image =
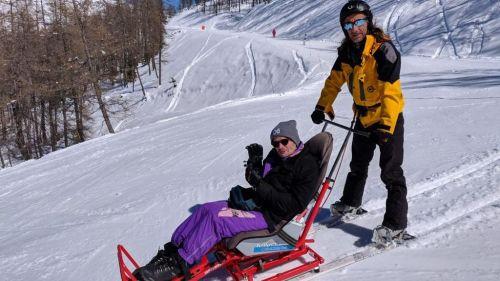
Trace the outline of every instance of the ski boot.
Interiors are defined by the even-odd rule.
[[[381,225],[376,227],[373,231],[372,242],[381,247],[396,246],[402,244],[408,240],[414,239],[415,237],[407,233],[405,229],[393,230],[385,226]]]
[[[182,270],[175,256],[176,253],[170,253],[166,250],[159,250],[156,256],[146,265],[135,270],[133,274],[138,281],[163,281],[172,280],[176,276],[182,273]]]
[[[363,214],[364,214],[368,212],[364,209],[360,207],[355,207],[347,205],[340,201],[336,202],[330,206],[330,209],[332,217],[337,217],[343,221],[349,221]]]

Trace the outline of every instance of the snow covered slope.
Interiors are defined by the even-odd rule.
[[[313,40],[273,39],[266,34],[240,31],[246,18],[236,25],[232,15],[223,15],[210,19],[227,29],[201,31],[198,26],[184,24],[187,16],[174,20],[169,29],[176,32],[167,51],[169,62],[163,66],[167,73],[161,87],[142,69],[148,100],[137,105],[133,115],[123,120],[115,120],[119,133],[94,139],[8,169],[0,170],[0,264],[1,280],[106,281],[119,279],[116,258],[116,244],[124,243],[141,263],[147,262],[160,246],[169,239],[176,226],[200,203],[227,198],[228,191],[233,185],[244,184],[243,163],[246,157],[245,145],[258,141],[269,151],[269,130],[281,120],[296,119],[303,140],[320,131],[320,126],[313,125],[309,117],[336,55],[332,41]],[[434,59],[420,56],[403,56],[402,83],[406,100],[405,169],[409,191],[409,231],[419,237],[416,243],[370,259],[341,271],[318,275],[317,280],[407,280],[497,280],[500,275],[499,257],[500,213],[500,75],[499,60],[480,58],[455,59],[442,56]],[[382,221],[386,191],[378,176],[380,171],[373,161],[364,198],[369,214],[355,222],[330,229],[319,224],[315,226],[317,243],[313,246],[328,260],[357,250],[369,241],[372,228]],[[336,102],[337,121],[348,124],[352,116],[350,96],[344,90]],[[347,169],[347,158],[328,204],[339,198]],[[116,89],[111,93],[133,99],[142,96],[136,87],[135,93],[128,89]],[[345,132],[334,129],[335,147],[339,147]],[[227,276],[216,272],[210,280],[226,280]],[[171,89],[170,78],[175,77],[177,87]],[[328,215],[326,208],[320,211],[320,219]]]
[[[399,49],[405,54],[434,56],[471,57],[500,57],[500,37],[497,33],[500,27],[500,0],[482,0],[478,1],[460,0],[419,0],[373,0],[368,1],[374,12],[376,24],[384,28],[393,38]],[[344,1],[309,0],[305,1],[283,0],[276,0],[267,5],[262,5],[243,16],[236,14],[226,15],[221,22],[219,17],[206,16],[204,20],[200,19],[199,14],[188,12],[177,18],[175,22],[184,25],[198,26],[203,23],[221,29],[226,29],[257,32],[263,34],[271,34],[271,29],[276,28],[279,37],[302,40],[306,33],[308,38],[328,40],[338,43],[343,38],[343,34],[339,27],[339,13]]]

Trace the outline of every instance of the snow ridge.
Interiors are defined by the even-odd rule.
[[[254,96],[256,84],[257,84],[256,74],[256,70],[254,54],[252,48],[252,42],[250,41],[245,47],[245,49],[249,64],[251,73],[251,87],[249,91],[248,97],[250,97]]]
[[[308,78],[308,74],[305,68],[304,62],[302,58],[298,55],[296,50],[293,50],[292,53],[293,53],[293,57],[297,65],[300,72],[303,76],[303,79],[299,82],[298,86],[301,86]]]

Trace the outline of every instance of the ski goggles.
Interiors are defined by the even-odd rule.
[[[272,141],[271,143],[273,147],[278,148],[280,143],[281,144],[284,146],[285,146],[289,143],[289,139],[285,138],[286,139],[282,139],[278,141]]]
[[[367,22],[368,20],[367,18],[363,18],[361,19],[356,20],[353,22],[347,22],[343,24],[343,26],[344,30],[348,31],[354,28],[354,26],[358,27],[361,26]]]

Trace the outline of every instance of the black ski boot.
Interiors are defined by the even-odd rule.
[[[172,243],[173,242],[169,242],[164,245],[164,249],[167,254],[172,254],[177,253],[178,249],[179,248]]]
[[[164,249],[167,254],[172,256],[176,260],[179,267],[184,277],[184,280],[188,280],[192,277],[190,271],[189,272],[190,266],[178,253],[178,249],[180,249],[171,242],[169,242],[164,245]]]
[[[173,258],[176,260],[177,264],[177,265],[181,271],[182,275],[184,276],[183,280],[186,281],[191,279],[190,265],[179,255],[177,251],[173,254]]]
[[[179,254],[175,250],[175,253],[169,253],[165,250],[159,250],[156,256],[146,265],[135,270],[133,274],[137,279],[139,281],[170,281],[176,276],[182,273],[182,271],[175,256]]]

